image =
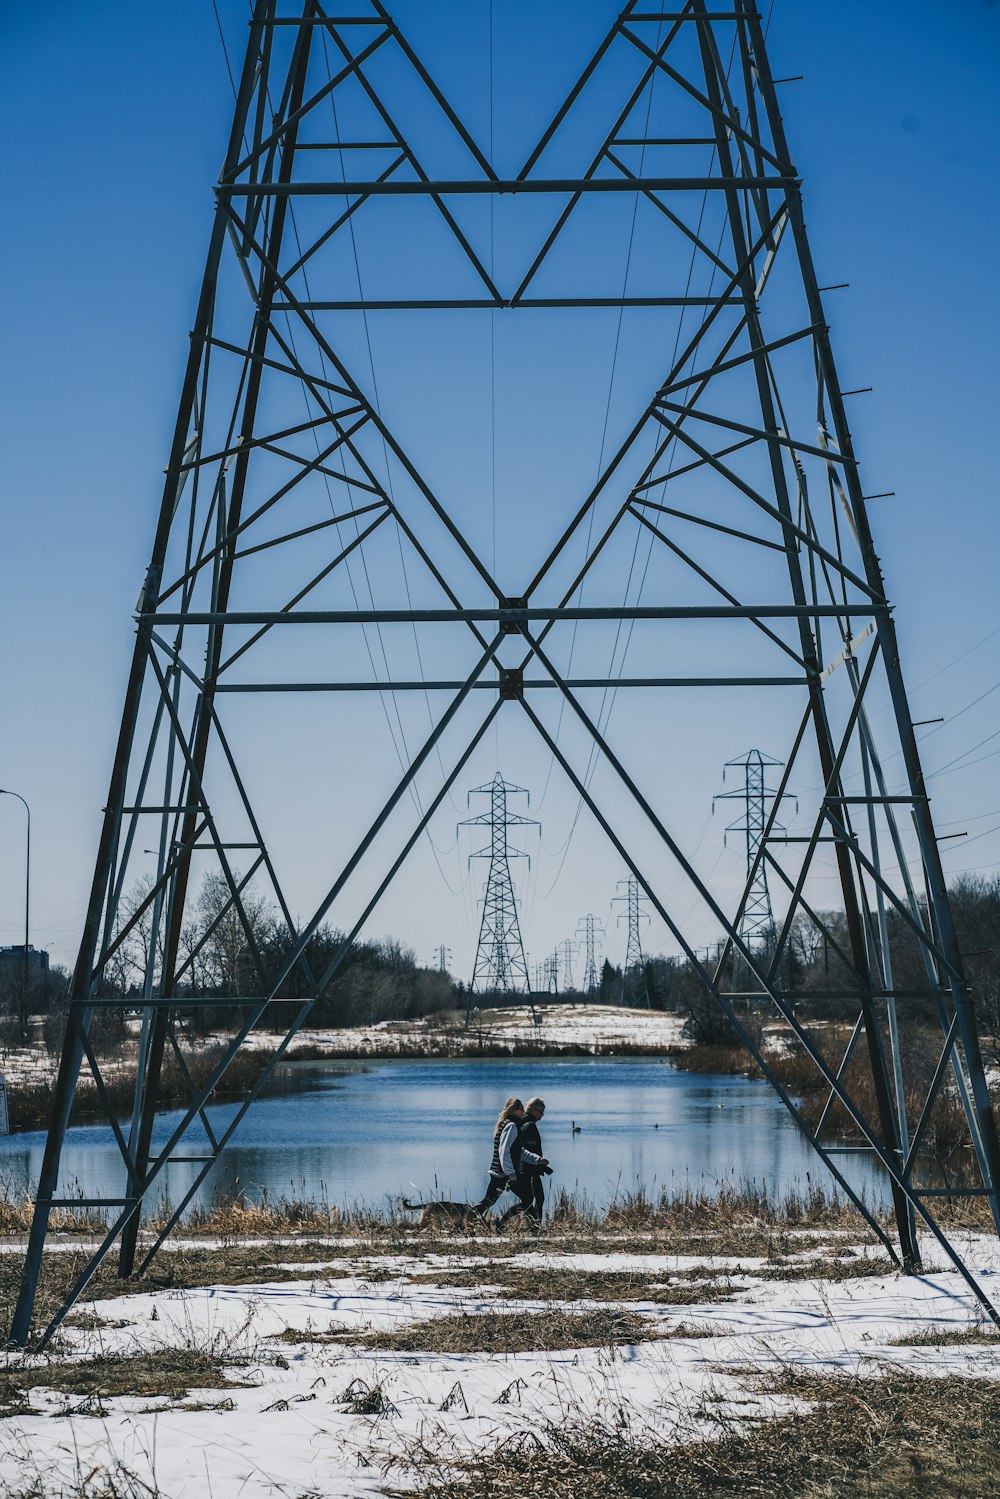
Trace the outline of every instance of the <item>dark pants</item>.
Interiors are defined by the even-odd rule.
[[[537,1221],[541,1222],[543,1214],[544,1202],[545,1197],[542,1177],[540,1173],[532,1172],[529,1178],[532,1194],[532,1204],[530,1210]]]
[[[480,1202],[475,1205],[479,1212],[483,1212],[493,1206],[506,1189],[508,1180],[506,1176],[494,1176],[491,1172],[487,1190]]]
[[[505,1190],[511,1190],[518,1199],[517,1203],[508,1209],[498,1221],[502,1223],[515,1214],[526,1212],[533,1213],[533,1191],[531,1178],[521,1173],[516,1178],[498,1177],[491,1174],[486,1194],[476,1206],[478,1211],[483,1212],[494,1205]]]
[[[504,1212],[498,1221],[499,1225],[503,1226],[508,1220],[520,1214],[526,1214],[531,1218],[540,1220],[540,1211],[536,1212],[534,1194],[534,1177],[525,1173],[519,1173],[509,1188],[517,1196],[518,1201]]]

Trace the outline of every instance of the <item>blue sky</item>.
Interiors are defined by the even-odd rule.
[[[211,0],[139,8],[106,0],[85,7],[56,0],[42,10],[5,8],[0,20],[0,108],[11,149],[4,165],[8,227],[1,243],[7,352],[0,368],[4,525],[1,666],[6,709],[0,781],[28,798],[34,818],[33,940],[70,964],[79,934],[132,641],[131,614],[149,548],[212,211],[211,188],[228,133],[232,97]],[[949,871],[1000,869],[999,741],[1000,637],[996,606],[997,486],[989,438],[996,426],[999,303],[994,282],[999,214],[992,145],[1000,58],[1000,5],[962,0],[945,12],[931,3],[839,4],[776,0],[769,38],[774,75],[804,74],[781,93],[792,154],[804,179],[808,229],[822,282],[851,282],[826,300],[844,386],[875,388],[851,403],[852,428],[868,491],[896,490],[896,497],[872,503],[872,522],[896,613],[915,717],[946,719],[922,734],[940,832],[970,832],[944,847]],[[495,5],[497,151],[555,102],[615,12],[612,5],[550,5],[532,27],[528,4]],[[587,905],[614,928],[610,900],[622,871],[579,831],[561,863],[575,804],[551,791],[525,909],[528,946],[540,956],[573,930]],[[395,14],[484,140],[485,6],[400,4]],[[426,856],[416,882],[389,897],[372,930],[396,932],[426,957],[439,940],[453,948],[460,972],[472,957],[474,890],[452,895]],[[691,840],[700,835],[720,874],[738,875],[738,854],[723,850],[721,818],[703,828],[723,762],[751,746],[720,718],[717,774],[686,778],[681,757],[672,794]],[[20,941],[23,815],[17,802],[0,797],[0,941]],[[515,732],[497,746],[505,775],[541,795],[548,763]],[[607,323],[578,349],[582,368],[605,390]],[[221,22],[235,67],[246,37],[244,5],[220,3]],[[442,858],[453,889],[462,881],[464,844]],[[513,352],[500,350],[500,379],[515,379]],[[388,742],[373,750],[373,765],[392,769]],[[260,772],[278,760],[275,743],[261,745]],[[666,726],[649,723],[650,754]],[[470,785],[493,774],[484,761]],[[516,489],[517,468],[498,475]],[[467,41],[453,43],[461,17]],[[667,945],[654,926],[651,946]]]

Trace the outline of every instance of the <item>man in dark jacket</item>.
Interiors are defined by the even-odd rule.
[[[519,1140],[522,1150],[522,1160],[520,1170],[530,1188],[530,1206],[528,1210],[533,1218],[541,1223],[544,1203],[543,1175],[552,1173],[543,1154],[539,1126],[545,1110],[544,1100],[536,1097],[528,1101],[520,1127]],[[531,1155],[538,1157],[543,1164],[536,1165],[531,1163]]]

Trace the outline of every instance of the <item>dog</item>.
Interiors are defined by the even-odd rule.
[[[471,1230],[484,1228],[485,1220],[474,1205],[450,1201],[441,1201],[422,1203],[413,1203],[403,1198],[402,1206],[406,1211],[421,1212],[416,1229],[435,1228],[448,1228],[452,1230]]]

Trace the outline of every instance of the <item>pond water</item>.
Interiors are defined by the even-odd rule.
[[[268,1095],[255,1102],[198,1194],[201,1202],[242,1189],[250,1195],[291,1196],[381,1207],[391,1195],[476,1201],[485,1188],[496,1115],[508,1095],[544,1097],[543,1144],[555,1170],[548,1187],[572,1189],[599,1207],[629,1190],[714,1189],[725,1182],[764,1181],[772,1192],[832,1181],[766,1082],[677,1072],[665,1059],[604,1057],[589,1059],[376,1060],[364,1063],[298,1063],[285,1066]],[[63,1153],[60,1195],[120,1196],[125,1186],[122,1164],[110,1128],[82,1126],[69,1130]],[[34,1189],[46,1136],[41,1131],[0,1138],[0,1168],[9,1192]],[[865,1155],[837,1157],[847,1179],[873,1203],[884,1200],[883,1176]],[[161,1193],[177,1203],[196,1177],[195,1164],[173,1163],[163,1171]],[[157,1117],[153,1145],[166,1142],[182,1114],[172,1110]],[[207,1111],[217,1133],[232,1119],[236,1104],[220,1104]],[[203,1153],[206,1139],[198,1125],[184,1140],[184,1154]]]

